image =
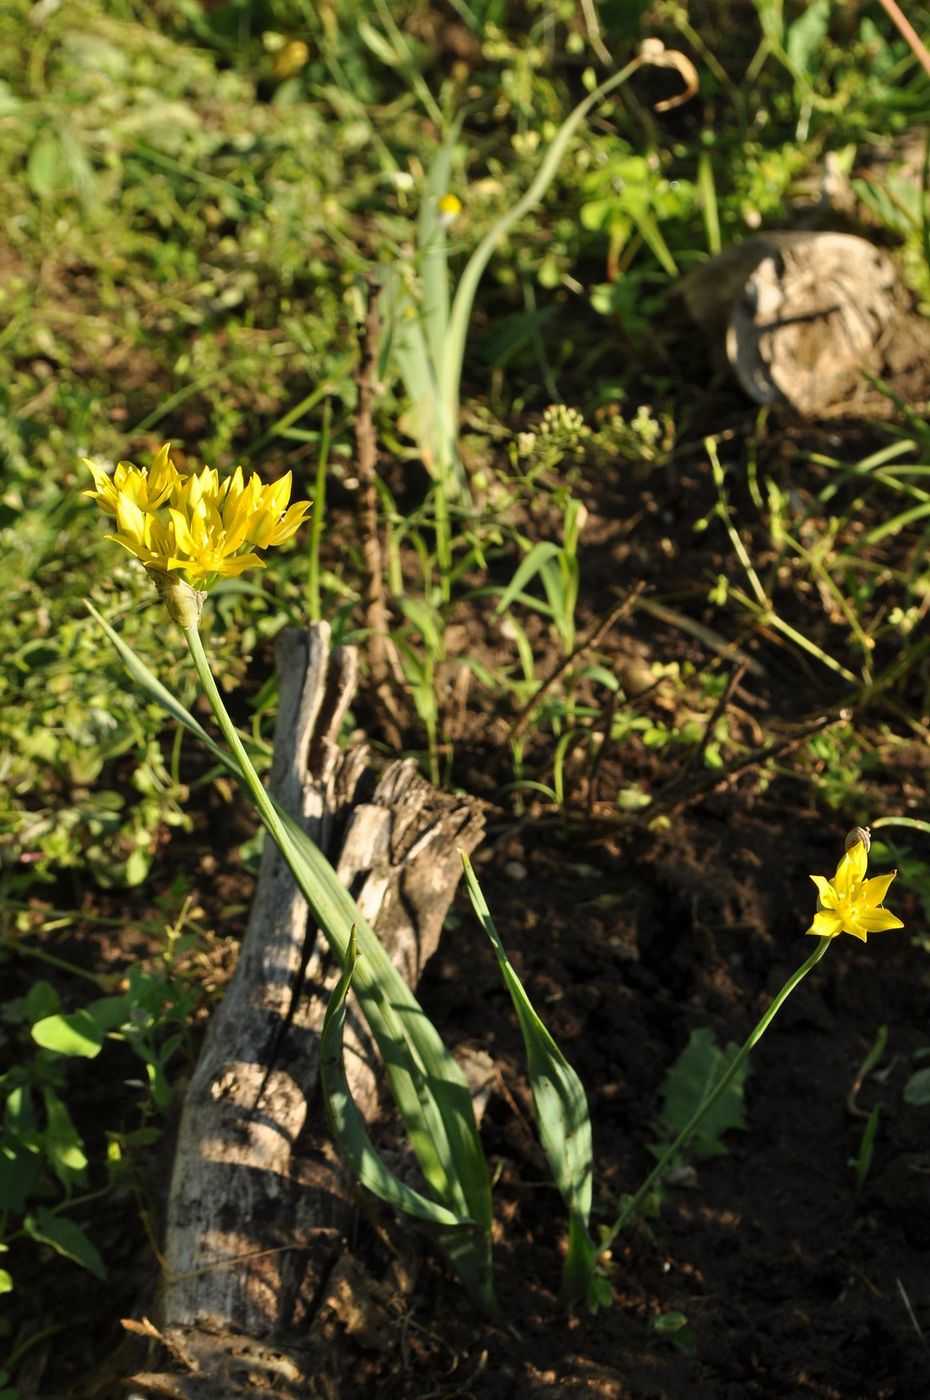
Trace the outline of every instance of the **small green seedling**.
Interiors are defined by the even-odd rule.
[[[871,1166],[876,1135],[880,1118],[880,1106],[875,1105],[869,1114],[861,1138],[857,1153],[849,1159],[847,1165],[855,1172],[856,1186],[857,1192],[861,1193],[867,1179]]]
[[[696,1351],[696,1337],[687,1324],[687,1317],[679,1311],[671,1311],[655,1316],[650,1325],[651,1331],[660,1339],[667,1342],[684,1355],[693,1356]]]

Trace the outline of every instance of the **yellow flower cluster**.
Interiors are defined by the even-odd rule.
[[[136,557],[154,574],[176,574],[193,587],[208,588],[217,578],[237,576],[248,568],[265,566],[254,550],[282,544],[293,536],[311,508],[309,500],[288,505],[292,483],[291,472],[273,484],[265,486],[254,472],[247,481],[240,467],[222,480],[216,470],[205,466],[195,475],[185,476],[172,464],[167,443],[157,452],[149,469],[141,469],[129,462],[119,462],[111,478],[103,468],[84,458],[84,464],[93,475],[94,489],[84,492],[109,515],[115,517],[118,532],[109,536]]]
[[[814,874],[810,877],[818,890],[818,910],[807,933],[832,938],[845,931],[866,943],[868,933],[902,928],[902,920],[880,906],[897,872],[866,879],[868,857],[867,846],[857,833],[850,833],[850,847],[840,860],[832,881]]]

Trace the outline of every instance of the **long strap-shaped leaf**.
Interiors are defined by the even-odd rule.
[[[417,233],[418,262],[422,289],[421,314],[432,362],[438,367],[441,362],[448,322],[449,308],[449,281],[446,236],[439,207],[440,199],[450,191],[453,161],[462,123],[458,118],[452,124],[434,155],[427,174],[426,197],[421,204]]]
[[[353,928],[342,975],[329,1001],[321,1038],[321,1077],[328,1122],[338,1149],[366,1187],[387,1203],[422,1222],[422,1227],[445,1253],[468,1287],[471,1280],[480,1286],[483,1280],[475,1277],[475,1263],[485,1257],[484,1232],[474,1220],[459,1217],[445,1207],[430,1201],[391,1172],[377,1153],[369,1137],[363,1120],[352,1099],[344,1069],[342,1048],[347,996],[358,964],[358,942]],[[390,1027],[393,1012],[385,1006],[386,1017]],[[403,1030],[396,1025],[393,1032],[401,1039]]]
[[[432,1224],[453,1227],[465,1223],[446,1208],[426,1198],[391,1172],[377,1152],[370,1138],[363,1118],[353,1100],[344,1065],[343,1035],[347,1009],[347,999],[358,960],[358,941],[354,927],[351,932],[343,972],[329,999],[320,1040],[320,1067],[325,1109],[331,1132],[342,1156],[353,1169],[363,1185],[384,1201],[402,1211]]]
[[[361,958],[354,978],[354,990],[377,1045],[426,1180],[456,1219],[472,1219],[477,1227],[466,1249],[460,1239],[446,1252],[474,1301],[488,1313],[494,1309],[490,1267],[491,1196],[486,1162],[479,1139],[468,1084],[462,1072],[328,860],[290,815],[274,802],[285,835],[281,850],[314,917],[341,963],[347,959],[350,929],[355,925]],[[240,781],[245,781],[236,760],[219,746],[90,604],[86,605],[116,647],[133,679],[199,740]]]
[[[510,993],[523,1038],[540,1139],[555,1182],[569,1210],[569,1238],[562,1291],[565,1302],[583,1298],[594,1304],[605,1301],[595,1270],[597,1250],[590,1238],[588,1227],[592,1200],[593,1153],[590,1115],[583,1085],[533,1006],[505,950],[468,857],[463,853],[462,857],[468,893],[477,916],[493,946],[504,981]]]
[[[643,58],[637,57],[604,82],[576,106],[559,128],[547,150],[537,173],[526,192],[491,228],[474,250],[459,281],[453,301],[443,356],[440,384],[443,400],[450,415],[455,412],[458,401],[467,332],[473,304],[481,278],[498,243],[519,220],[535,206],[544,195],[555,175],[573,134],[592,109],[612,91],[623,84],[641,65]]]

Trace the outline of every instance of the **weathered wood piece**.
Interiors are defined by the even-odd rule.
[[[320,1032],[329,992],[338,974],[321,933],[308,927],[307,907],[274,844],[268,840],[239,963],[224,1000],[215,1012],[183,1106],[167,1211],[160,1333],[190,1375],[144,1375],[133,1382],[159,1394],[230,1396],[261,1393],[263,1383],[283,1394],[300,1369],[287,1348],[297,1329],[306,1334],[325,1277],[338,1255],[351,1214],[353,1190],[327,1142],[317,1101],[310,1133],[307,1120],[317,1087]],[[376,777],[366,747],[339,751],[337,734],[356,685],[356,658],[351,650],[330,650],[328,625],[320,623],[305,631],[287,629],[277,645],[282,689],[269,787],[329,856],[411,986],[434,950],[461,871],[459,852],[475,848],[484,822],[475,803],[435,791],[418,773],[413,761],[395,761]],[[377,1058],[362,1018],[354,1017],[345,1031],[347,1073],[355,1101],[369,1120],[376,1116],[380,1077]]]
[[[890,254],[863,238],[845,233],[791,229],[755,234],[688,274],[680,288],[690,315],[706,331],[719,355],[721,349],[745,392],[758,403],[785,403],[806,417],[889,416],[895,407],[869,380],[870,375],[886,381],[894,393],[914,404],[930,397],[930,373],[926,367],[930,348],[930,323],[914,311],[913,301]]]

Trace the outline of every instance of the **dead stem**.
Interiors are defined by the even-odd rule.
[[[377,298],[373,285],[369,280],[367,313],[361,341],[361,353],[355,375],[358,399],[354,422],[357,455],[356,466],[359,481],[357,515],[365,580],[364,587],[365,620],[367,631],[367,652],[371,682],[381,706],[381,724],[387,742],[396,750],[402,748],[402,719],[391,684],[392,679],[402,687],[403,676],[390,635],[384,592],[383,562],[378,517],[377,462],[378,458],[377,437],[373,416],[373,405],[377,390],[377,367],[380,326]]]

